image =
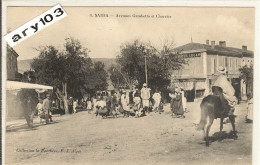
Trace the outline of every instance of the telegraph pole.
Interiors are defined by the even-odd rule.
[[[146,83],[148,87],[148,83],[147,72],[147,68],[146,55],[146,50],[145,53],[145,69],[146,79]]]

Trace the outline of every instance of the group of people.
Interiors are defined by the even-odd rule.
[[[42,100],[43,99],[39,99],[39,103],[37,104],[36,109],[38,113],[38,116],[40,120],[40,123],[42,123],[42,119],[45,119],[47,125],[49,122],[53,122],[52,118],[52,114],[51,109],[52,103],[50,98],[50,94],[46,94],[46,98]]]
[[[157,89],[153,94],[151,98],[151,89],[147,87],[147,83],[144,83],[142,89],[140,90],[136,88],[132,91],[126,90],[117,91],[113,91],[112,90],[111,95],[106,94],[102,94],[93,99],[92,103],[94,112],[98,115],[99,114],[103,115],[101,116],[106,116],[111,115],[116,116],[119,114],[123,114],[123,117],[130,117],[128,116],[133,115],[136,117],[140,117],[145,115],[151,111],[157,112],[161,113],[163,109],[161,98],[161,94]]]
[[[127,117],[132,116],[139,117],[144,116],[152,112],[159,113],[163,112],[163,103],[161,93],[157,88],[152,94],[150,87],[149,89],[146,82],[141,89],[135,88],[132,91],[123,89],[119,91],[112,91],[110,95],[106,92],[99,92],[92,98],[88,97],[79,102],[79,101],[75,99],[69,98],[69,109],[70,113],[76,113],[77,106],[84,106],[89,112],[89,114],[92,109],[96,115],[100,114],[103,117],[111,115],[115,117],[120,114],[123,114],[123,117]],[[171,99],[171,106],[172,116],[175,116],[179,118],[185,118],[184,112],[188,112],[186,105],[186,96],[185,92],[183,88],[175,88],[174,92],[171,92],[169,95]]]

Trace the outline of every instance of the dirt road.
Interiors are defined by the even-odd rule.
[[[188,108],[190,112],[186,114],[186,119],[171,118],[170,113],[169,105],[165,106],[165,112],[161,115],[153,113],[151,115],[140,118],[115,118],[103,119],[87,112],[81,112],[72,115],[54,116],[54,124],[42,125],[36,124],[36,127],[32,130],[26,128],[25,120],[7,121],[6,146],[6,164],[104,164],[201,164],[229,164],[239,164],[244,165],[251,164],[252,152],[252,124],[245,124],[244,119],[246,112],[246,105],[243,103],[237,106],[236,111],[237,116],[236,122],[238,134],[238,139],[236,140],[226,138],[221,141],[215,141],[211,143],[210,147],[206,147],[202,140],[202,132],[195,130],[194,123],[198,123],[200,115],[199,103],[188,103]],[[210,136],[219,131],[219,120],[215,120],[210,133]],[[231,124],[225,124],[224,129],[227,133],[232,129]],[[34,122],[38,122],[36,118]]]

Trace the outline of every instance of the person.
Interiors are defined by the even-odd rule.
[[[113,111],[116,111],[116,107],[118,107],[118,106],[117,92],[116,91],[112,91],[111,94],[112,95],[111,98],[111,109],[110,113],[111,115]]]
[[[50,122],[54,122],[52,120],[52,116],[50,115],[51,103],[52,103],[50,98],[50,94],[47,94],[45,99],[43,101],[43,109],[45,116],[46,124],[50,123],[49,122],[50,119]]]
[[[97,100],[96,96],[93,96],[92,99],[93,107],[93,111],[95,114],[97,109],[96,108]]]
[[[91,98],[89,96],[87,99],[87,109],[89,114],[91,110],[92,109],[92,105]]]
[[[181,89],[182,97],[182,101],[184,112],[186,113],[190,112],[187,110],[187,105],[186,92],[183,87],[179,88]]]
[[[157,88],[156,90],[152,97],[154,102],[153,109],[156,113],[157,112],[161,101],[161,95],[159,91],[158,90]]]
[[[140,117],[142,113],[141,104],[141,100],[139,92],[135,92],[134,99],[133,100],[134,104],[133,108],[135,113],[135,117]]]
[[[106,116],[107,118],[108,114],[108,111],[106,103],[106,98],[102,96],[98,98],[97,97],[96,109],[97,107],[96,114],[97,117],[99,113],[102,117],[102,118]]]
[[[72,114],[73,108],[73,98],[71,96],[68,101],[68,105],[69,113]]]
[[[245,119],[246,119],[246,123],[252,123],[253,121],[253,97],[251,92],[248,97],[247,106],[247,113]]]
[[[39,103],[37,104],[36,109],[38,112],[38,117],[40,121],[41,124],[42,122],[42,118],[46,117],[45,116],[44,112],[43,111],[43,100],[41,99],[39,99]]]
[[[143,87],[141,90],[141,94],[142,102],[144,110],[144,111],[149,113],[149,109],[147,108],[149,108],[150,100],[150,88],[148,88],[146,82],[145,84],[144,82]]]
[[[124,111],[124,116],[122,117],[129,117],[130,113],[129,100],[126,94],[126,91],[124,90],[122,91],[121,100],[121,104]]]
[[[78,103],[78,99],[74,99],[73,104],[73,113],[77,113],[76,106],[77,108]]]
[[[133,91],[132,95],[133,99],[135,96],[135,92],[136,94],[138,92],[138,88],[136,86]]]
[[[229,113],[226,115],[231,116],[235,116],[234,113],[234,107],[237,103],[237,99],[235,96],[235,91],[233,87],[229,81],[228,81],[226,73],[226,68],[225,68],[222,66],[220,66],[217,70],[216,76],[218,77],[216,79],[212,86],[213,93],[214,95],[218,95],[215,91],[214,89],[217,89],[214,87],[218,87],[222,89],[222,92],[223,96],[219,94],[224,110]]]
[[[185,118],[184,113],[182,102],[182,94],[179,87],[176,87],[175,89],[175,93],[171,93],[170,96],[172,98],[171,107],[172,113],[172,117],[183,118]]]

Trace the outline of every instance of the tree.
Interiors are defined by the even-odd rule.
[[[36,80],[35,73],[34,71],[28,70],[29,71],[25,71],[21,76],[21,80],[22,82],[26,82],[35,83]]]
[[[104,63],[103,63],[99,61],[98,61],[94,63],[94,74],[92,76],[92,80],[96,82],[92,84],[95,84],[94,89],[97,90],[106,90],[108,86],[107,77],[108,75],[105,69],[105,67]]]
[[[54,91],[57,97],[61,99],[64,104],[65,113],[68,113],[68,106],[67,101],[68,95],[78,98],[82,97],[83,93],[89,90],[90,84],[89,78],[93,71],[93,65],[91,60],[88,56],[88,49],[83,47],[79,41],[73,38],[66,38],[65,47],[65,51],[60,51],[53,46],[46,46],[39,49],[40,54],[39,57],[34,59],[31,66],[35,72],[36,82],[48,85],[54,86]]]
[[[166,88],[170,83],[171,71],[175,69],[179,69],[185,61],[180,56],[176,55],[171,46],[164,45],[163,49],[157,49],[150,44],[144,43],[139,42],[141,41],[136,40],[132,43],[126,43],[121,46],[121,51],[117,58],[117,65],[112,66],[109,70],[110,74],[111,74],[110,78],[114,84],[120,84],[124,83],[131,89],[133,85],[138,85],[136,86],[141,87],[144,82],[146,82],[145,63],[145,55],[147,60],[148,79],[148,83],[149,87],[154,89],[156,88],[161,89]]]
[[[108,71],[110,74],[110,78],[114,87],[120,89],[118,88],[125,87],[126,82],[123,76],[124,76],[121,72],[121,70],[119,66],[118,65],[114,65],[115,64],[111,65],[111,66]]]
[[[246,92],[247,96],[253,94],[253,65],[248,66],[246,65],[241,68],[239,68],[240,74],[240,78],[244,80],[246,85]]]

